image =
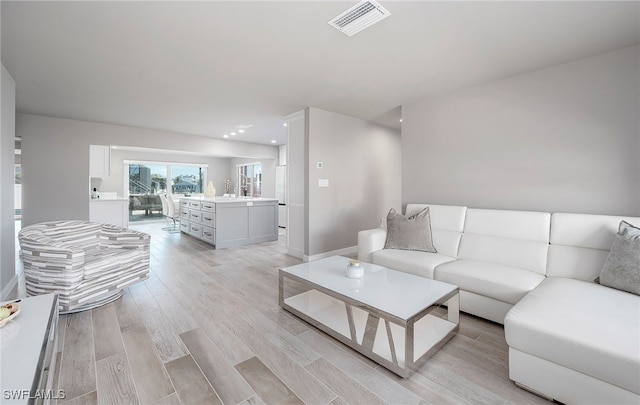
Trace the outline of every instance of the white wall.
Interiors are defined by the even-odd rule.
[[[22,137],[23,205],[23,226],[45,221],[64,219],[76,219],[87,220],[89,216],[89,145],[116,145],[202,153],[213,156],[238,156],[262,159],[278,159],[278,147],[272,146],[215,139],[211,138],[147,129],[55,118],[28,114],[17,114],[16,133]]]
[[[15,132],[15,97],[16,91],[15,82],[3,64],[0,79],[0,91],[1,95],[0,102],[0,187],[1,191],[0,200],[0,299],[4,299],[16,281],[15,274],[15,231],[14,208],[14,160]]]
[[[471,207],[626,215],[640,215],[640,63],[639,48],[636,46],[467,89],[403,107],[402,141],[403,203],[421,202],[465,205]]]
[[[116,148],[112,148],[111,155],[111,175],[103,178],[102,180],[92,180],[92,186],[95,185],[100,192],[117,192],[119,196],[125,195],[124,184],[125,171],[124,170],[124,161],[138,160],[175,163],[204,164],[208,165],[206,176],[207,182],[204,184],[205,188],[209,181],[212,181],[217,192],[217,195],[221,195],[224,187],[224,180],[230,178],[229,167],[230,158],[211,157],[194,155],[174,154],[168,152],[129,150],[124,150]]]
[[[324,253],[357,246],[357,231],[378,227],[380,218],[385,218],[390,208],[401,209],[401,148],[400,133],[396,130],[351,117],[310,107],[308,119],[308,198],[306,202],[308,209],[308,257]],[[329,187],[319,187],[319,179],[328,180]],[[322,162],[323,169],[317,168],[317,162]]]

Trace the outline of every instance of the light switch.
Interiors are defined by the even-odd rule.
[[[318,187],[329,187],[329,180],[327,179],[319,179],[318,182]]]

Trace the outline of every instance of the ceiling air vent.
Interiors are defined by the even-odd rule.
[[[351,36],[389,16],[389,12],[374,0],[363,0],[338,16],[331,20],[329,24],[348,36]]]

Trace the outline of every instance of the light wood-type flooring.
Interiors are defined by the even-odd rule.
[[[191,237],[161,230],[167,222],[150,224],[136,224],[131,227],[152,234],[150,279],[126,289],[123,297],[115,302],[93,310],[60,317],[55,385],[65,393],[64,404],[430,404],[539,404],[547,401],[517,387],[508,377],[508,353],[502,326],[462,313],[459,333],[409,379],[404,380],[278,307],[278,268],[301,263],[297,259],[287,256],[282,241],[239,248],[217,250]]]

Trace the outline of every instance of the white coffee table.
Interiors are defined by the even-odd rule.
[[[409,376],[454,335],[459,328],[459,290],[457,286],[433,280],[367,263],[362,263],[366,272],[362,279],[349,279],[344,275],[349,259],[340,255],[281,269],[279,273],[279,298],[280,306],[397,374],[405,378]],[[432,310],[443,305],[447,306],[447,319],[429,314]]]

